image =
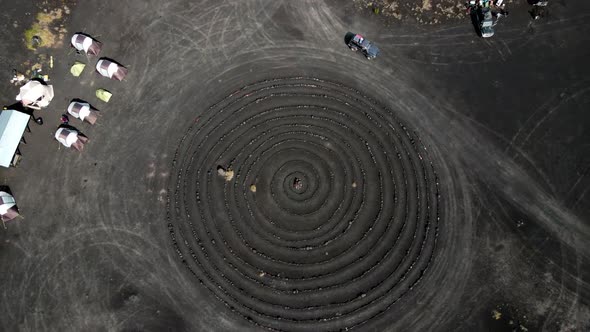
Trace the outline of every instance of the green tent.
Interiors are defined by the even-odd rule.
[[[86,65],[86,64],[76,61],[70,70],[71,74],[76,77],[80,76],[80,75],[83,71]]]
[[[112,95],[112,93],[104,89],[97,89],[96,92],[96,97],[105,102],[109,102],[110,99]]]

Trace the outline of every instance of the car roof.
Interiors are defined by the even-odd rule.
[[[354,42],[364,49],[368,55],[375,56],[379,53],[379,49],[372,43],[360,34],[356,34],[353,38],[353,42]]]
[[[374,56],[378,55],[379,51],[379,48],[377,46],[373,45],[371,45],[371,46],[367,51],[367,52],[369,55]]]

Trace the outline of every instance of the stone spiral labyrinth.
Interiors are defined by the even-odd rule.
[[[168,225],[176,251],[197,279],[235,312],[259,326],[271,329],[295,331],[325,331],[352,328],[380,318],[421,281],[433,261],[438,233],[439,209],[438,179],[425,147],[390,111],[359,91],[337,83],[310,77],[292,77],[257,82],[239,89],[205,111],[203,116],[191,126],[180,142],[175,157],[168,203]],[[234,172],[231,178],[218,175],[218,167]]]

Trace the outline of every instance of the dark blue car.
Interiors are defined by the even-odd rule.
[[[355,34],[355,36],[349,41],[348,46],[352,51],[356,51],[360,49],[361,51],[369,60],[375,58],[379,53],[379,48],[359,34]]]

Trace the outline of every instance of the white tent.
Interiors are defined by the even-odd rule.
[[[4,191],[0,191],[0,217],[3,222],[11,220],[19,216],[19,212],[14,197],[10,194]]]
[[[80,52],[84,52],[88,55],[95,55],[95,56],[99,54],[101,50],[101,43],[95,40],[91,37],[83,34],[74,34],[71,39],[71,43],[73,47]]]
[[[35,109],[40,109],[40,108],[48,106],[54,96],[53,86],[49,85],[45,85],[40,82],[36,80],[32,80],[27,83],[20,88],[20,93],[16,96],[16,100],[21,102],[23,106]]]
[[[70,128],[59,127],[55,134],[56,140],[68,148],[72,147],[79,151],[83,151],[84,145],[88,140],[88,138],[79,133],[77,130]]]
[[[128,72],[126,68],[120,65],[113,61],[106,59],[102,58],[97,62],[96,67],[97,72],[101,74],[102,76],[121,81],[124,79]]]
[[[89,103],[82,102],[76,101],[72,101],[68,107],[67,112],[76,118],[81,119],[79,120],[85,121],[91,124],[93,124],[96,122],[97,116],[96,112],[94,111]]]

